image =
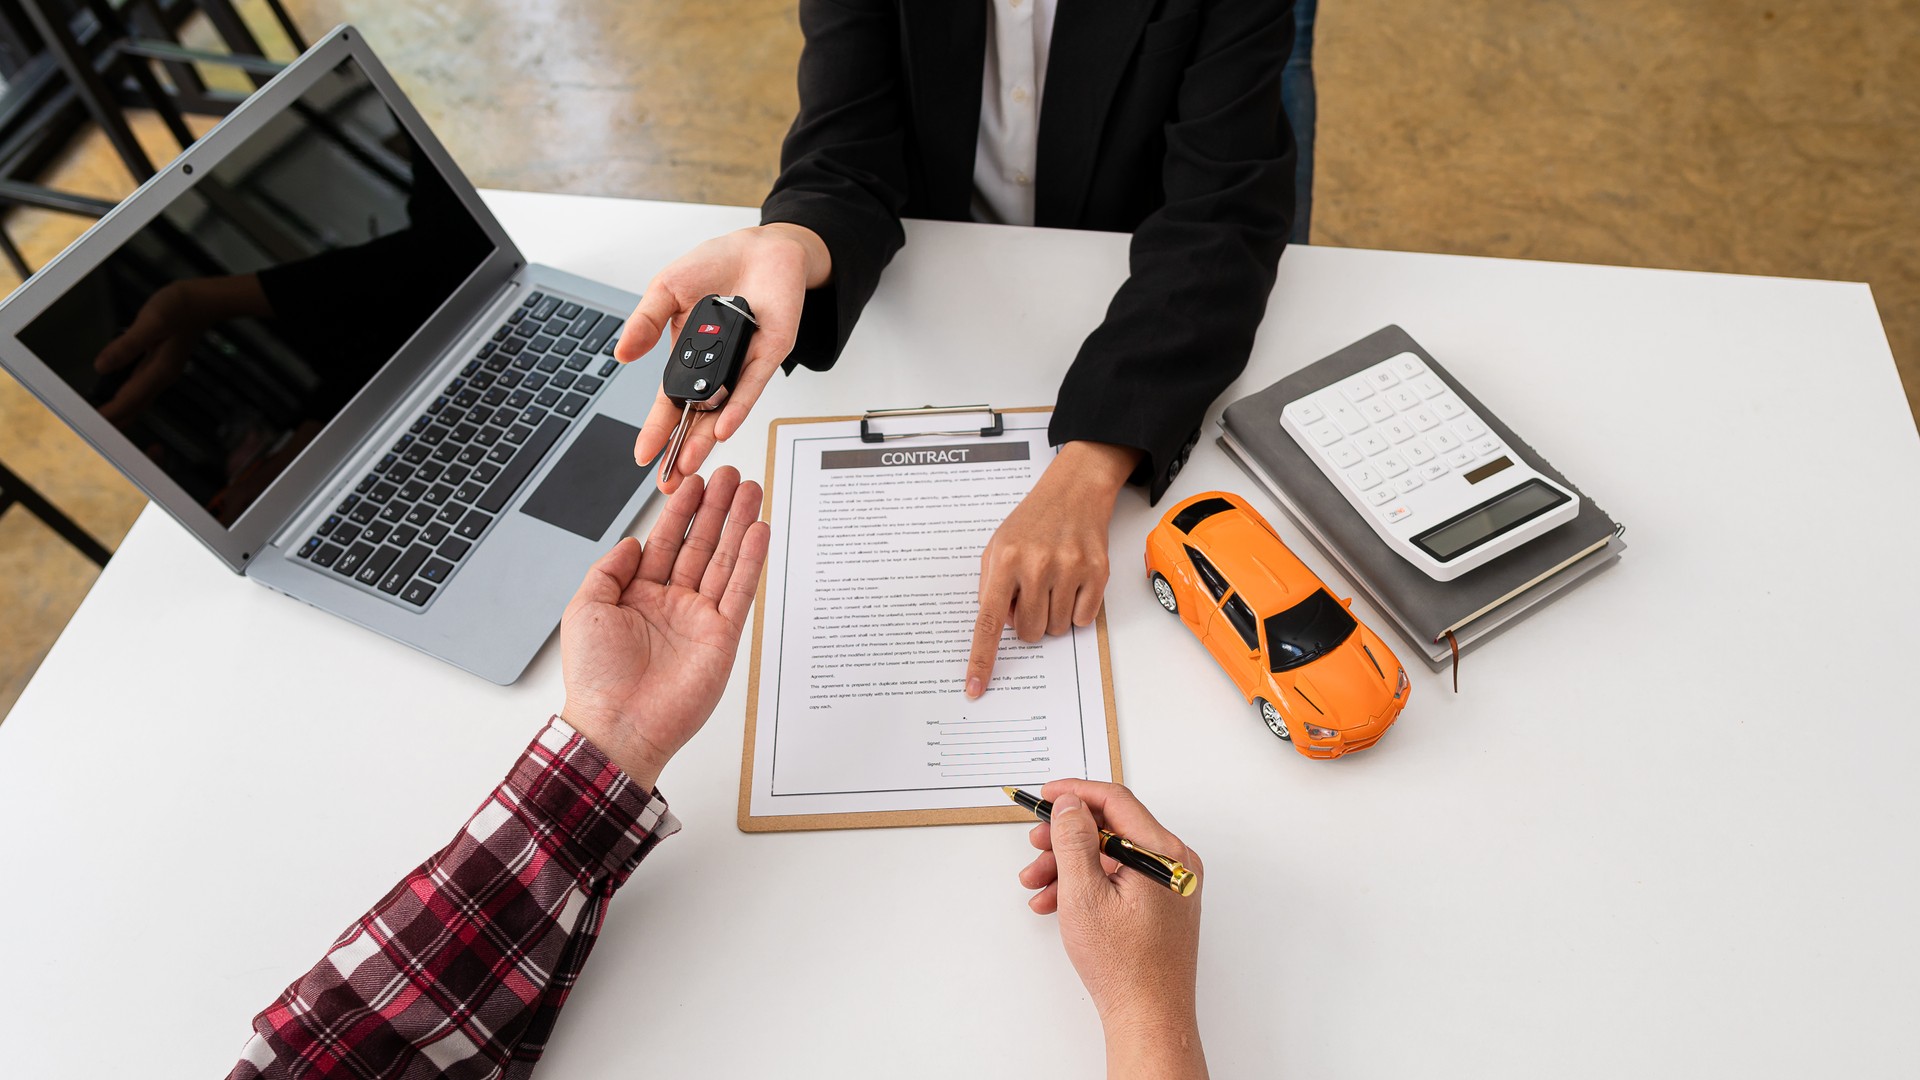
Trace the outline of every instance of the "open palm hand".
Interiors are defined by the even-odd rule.
[[[629,537],[592,566],[562,620],[563,665],[568,698],[562,716],[646,788],[651,788],[668,760],[699,730],[719,700],[729,676],[767,552],[769,527],[757,519],[762,489],[725,466],[706,484],[693,476],[674,493],[644,547]]]

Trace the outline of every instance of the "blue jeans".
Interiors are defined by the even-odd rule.
[[[1289,241],[1293,243],[1308,243],[1310,222],[1316,101],[1312,69],[1313,26],[1317,12],[1317,0],[1294,0],[1295,35],[1291,54],[1282,72],[1283,105],[1298,146],[1296,181],[1296,212]]]

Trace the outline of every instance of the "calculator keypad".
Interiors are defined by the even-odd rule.
[[[1384,523],[1395,523],[1412,515],[1400,498],[1455,471],[1469,470],[1507,452],[1502,443],[1419,358],[1409,353],[1394,357],[1322,391],[1287,406],[1287,415],[1346,483],[1349,498],[1372,509]]]

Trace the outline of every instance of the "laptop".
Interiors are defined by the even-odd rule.
[[[300,57],[0,305],[0,363],[236,573],[500,684],[514,682],[549,635],[588,566],[626,531],[652,490],[631,449],[659,385],[665,348],[624,366],[611,353],[637,295],[527,261],[353,27],[342,25]]]

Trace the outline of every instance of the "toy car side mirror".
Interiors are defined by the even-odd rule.
[[[1350,609],[1352,605],[1352,598],[1348,597],[1349,598],[1343,598],[1341,602],[1346,607]]]

